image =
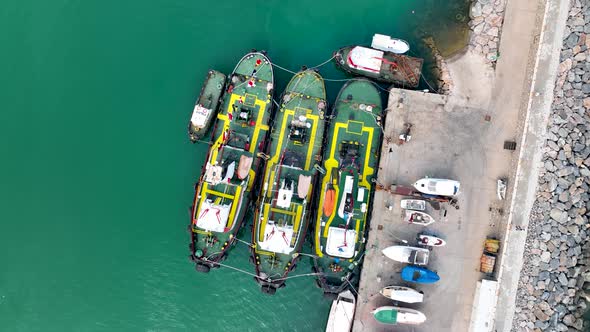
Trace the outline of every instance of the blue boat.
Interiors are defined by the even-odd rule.
[[[401,274],[402,279],[407,282],[420,283],[427,284],[434,283],[440,280],[440,278],[436,272],[427,269],[422,267],[414,266],[410,265],[403,268]]]

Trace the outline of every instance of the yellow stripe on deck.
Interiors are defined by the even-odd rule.
[[[229,229],[233,226],[233,221],[235,220],[235,216],[239,203],[239,199],[242,188],[242,187],[237,185],[236,190],[232,204],[232,207],[230,211],[228,219],[228,223],[225,227]]]
[[[280,209],[274,208],[270,208],[271,212],[275,212],[291,216],[295,216],[295,213],[287,210]]]
[[[263,219],[255,222],[258,222],[260,226],[259,233],[258,241],[262,241],[264,240],[265,228],[268,221],[268,216],[270,205],[271,204],[264,204],[263,209]]]
[[[254,151],[258,145],[258,138],[261,130],[267,131],[269,130],[269,126],[262,123],[266,109],[267,103],[261,100],[257,99],[256,98],[255,105],[259,107],[258,118],[257,116],[255,129],[253,134],[250,147],[249,152],[254,153]]]
[[[303,205],[296,205],[296,210],[293,228],[294,232],[299,233],[300,233],[299,227],[301,222],[302,206]]]
[[[210,193],[220,197],[226,198],[232,200],[237,196],[223,193],[213,190],[208,190],[204,193]]]

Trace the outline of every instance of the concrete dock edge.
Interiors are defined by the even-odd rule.
[[[560,54],[569,6],[569,0],[546,0],[545,8],[530,90],[519,154],[511,204],[504,241],[506,245],[502,257],[498,275],[499,293],[496,317],[496,331],[501,332],[511,331],[515,310],[516,293],[522,265],[529,217],[535,199],[539,172],[538,167],[541,160],[547,125],[553,99],[553,92],[557,75]],[[513,225],[521,225],[523,230],[513,230]]]

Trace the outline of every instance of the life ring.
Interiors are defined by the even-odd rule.
[[[222,87],[223,86],[219,83],[218,85],[217,83],[217,89],[221,89]]]
[[[459,13],[458,14],[457,13],[455,17],[459,22],[463,22],[465,20],[465,16]]]
[[[342,59],[340,59],[339,62],[341,65],[344,65],[345,61]]]

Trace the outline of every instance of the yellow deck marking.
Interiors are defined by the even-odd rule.
[[[295,213],[290,211],[274,208],[270,208],[271,212],[275,212],[288,215],[291,216],[295,216]]]
[[[332,136],[330,154],[329,153],[330,159],[326,160],[325,164],[326,168],[326,174],[322,182],[322,189],[324,188],[329,179],[332,169],[338,166],[337,162],[333,157],[335,154],[336,147],[339,143],[338,138],[338,131],[343,128],[348,131],[348,123],[336,123],[334,133]],[[364,186],[370,190],[371,186],[366,178],[374,173],[374,169],[369,166],[369,155],[371,151],[372,140],[374,128],[362,126],[362,132],[368,132],[368,141],[366,151],[367,157],[364,158],[364,167],[359,186]],[[329,227],[334,217],[334,212],[328,218],[323,231],[323,237],[327,237],[328,233]],[[322,206],[325,198],[325,190],[321,194],[319,204],[318,206]],[[321,227],[321,218],[322,214],[318,212],[318,218],[316,222],[316,227]],[[319,251],[319,232],[316,232],[316,252]],[[336,200],[338,197],[339,191],[337,186],[334,186]],[[321,252],[317,255],[321,257]]]
[[[233,225],[233,220],[234,222],[236,212],[239,204],[239,199],[242,188],[241,186],[237,186],[236,189],[232,203],[232,205],[228,218],[228,222],[226,226],[227,229],[231,229]]]
[[[196,229],[193,228],[193,232],[204,235],[208,235],[213,234],[209,231],[207,231]]]
[[[226,198],[232,200],[236,197],[233,195],[223,193],[213,190],[206,190],[208,191],[204,191],[204,193],[210,193],[220,197]]]
[[[198,215],[201,209],[202,204],[206,198],[206,192],[208,187],[208,183],[204,181],[201,189],[201,193],[198,205],[196,210],[195,211],[195,215],[193,215],[193,219],[197,219],[197,215]]]
[[[267,197],[271,197],[272,193],[272,184],[274,181],[275,173],[274,166],[273,168],[270,172],[270,176],[268,179],[268,186],[266,194]],[[269,181],[272,180],[272,182]]]
[[[254,151],[257,147],[259,142],[258,141],[259,134],[261,130],[267,131],[269,129],[268,125],[266,125],[262,124],[267,103],[261,100],[257,99],[256,98],[255,105],[259,107],[259,111],[258,116],[256,120],[256,126],[253,134],[249,152],[254,153]]]
[[[371,184],[367,181],[367,177],[373,174],[374,174],[374,169],[370,167],[369,166],[369,155],[371,152],[372,144],[372,140],[374,132],[374,128],[369,127],[365,127],[364,126],[363,131],[368,133],[368,141],[366,150],[366,154],[363,171],[362,175],[362,179],[359,184],[368,188],[371,189]]]
[[[268,219],[268,213],[270,206],[270,204],[264,204],[263,211],[263,218],[264,222],[258,222],[260,223],[259,236],[259,241],[260,241],[264,240],[264,236],[265,228],[267,223],[266,222]]]
[[[251,169],[249,171],[249,175],[247,187],[247,191],[251,191],[252,187],[253,187],[255,175],[255,171]]]
[[[309,147],[306,157],[305,171],[310,169],[311,159],[316,156],[313,156],[313,150],[316,137],[317,130],[319,125],[319,116],[310,114],[309,113],[306,117],[309,119],[313,119],[314,121],[314,125],[312,125],[312,128],[311,139],[309,143]]]
[[[364,127],[364,123],[359,121],[355,121],[349,120],[346,127],[346,132],[351,134],[362,135],[362,132]],[[353,128],[358,128],[362,130],[360,131],[354,131]]]
[[[299,228],[301,221],[301,217],[303,205],[297,205],[296,208],[296,213],[293,226],[294,234],[295,236],[295,233],[299,234],[300,232]]]

